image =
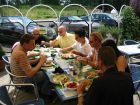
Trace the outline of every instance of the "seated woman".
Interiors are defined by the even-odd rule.
[[[117,47],[117,45],[113,39],[107,39],[103,41],[102,46],[109,46],[113,48],[116,54],[117,58],[116,64],[118,71],[122,72],[126,72],[130,73],[129,66],[128,68],[128,63],[126,57],[121,53]]]
[[[61,49],[60,51],[62,52],[73,51],[71,52],[77,55],[85,57],[86,56],[90,54],[92,50],[92,49],[87,38],[86,39],[86,34],[85,30],[81,29],[79,29],[75,31],[75,38],[76,42],[71,46],[66,48]]]
[[[101,46],[101,45],[103,38],[101,34],[97,32],[92,32],[90,35],[90,37],[89,42],[92,48],[92,53],[90,54],[86,57],[78,57],[77,59],[85,64],[88,64],[92,66],[92,67],[96,67],[99,65],[97,65],[98,51]]]

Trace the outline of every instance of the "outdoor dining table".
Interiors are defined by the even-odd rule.
[[[130,57],[131,56],[140,55],[140,44],[136,44],[134,45],[126,45],[118,46],[118,48],[121,52]]]
[[[135,44],[133,45],[126,45],[118,46],[118,49],[124,54],[125,54],[129,61],[130,64],[131,60],[130,57],[140,55],[140,44]]]
[[[64,72],[64,74],[68,75],[71,81],[73,81],[75,76],[71,74],[70,70],[70,66],[69,63],[75,59],[63,59],[60,55],[59,50],[61,49],[57,48],[41,48],[41,49],[44,53],[44,54],[48,56],[48,60],[50,56],[50,58],[52,58],[51,54],[52,56],[52,54],[56,56],[53,56],[53,60],[54,65],[49,67],[43,66],[45,67],[40,68],[44,70],[46,74],[49,78],[52,83],[53,83],[52,77],[56,74],[52,73],[54,72],[56,67],[58,67],[62,68],[62,69]],[[55,89],[60,100],[61,98],[61,101],[65,101],[73,99],[76,99],[77,97],[77,91],[75,90],[70,90],[65,87],[64,84],[55,84]],[[84,71],[91,69],[92,69],[92,67],[88,65],[86,66],[85,66],[83,70],[86,70]],[[83,79],[85,79],[84,76]]]

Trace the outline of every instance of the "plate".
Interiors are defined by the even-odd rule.
[[[93,79],[97,77],[99,75],[94,71],[88,71],[86,74],[87,79]]]
[[[49,61],[48,61],[41,66],[45,67],[49,67],[54,65],[54,64],[51,60]]]
[[[76,75],[75,78],[75,80],[79,82],[80,81],[84,80],[85,78],[81,75]]]
[[[61,54],[61,57],[65,59],[71,59],[76,58],[77,55],[71,53],[67,53],[65,54]]]
[[[76,82],[70,81],[64,84],[65,88],[69,89],[70,90],[76,90],[78,85],[78,83]]]
[[[69,79],[68,75],[64,74],[55,74],[53,75],[52,76],[52,80],[51,78],[52,83],[59,84],[64,84],[69,81],[70,81],[70,77]]]

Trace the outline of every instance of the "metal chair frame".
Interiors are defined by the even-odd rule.
[[[33,101],[41,101],[42,105],[44,105],[44,100],[43,103],[41,98],[40,100],[37,89],[35,85],[30,83],[25,83],[27,84],[9,84],[3,85],[4,87],[8,86],[12,87],[10,86],[16,87],[29,86],[33,87],[34,89],[34,91],[36,98],[32,100],[30,100],[27,102],[23,102],[22,105],[27,105],[27,103],[30,104],[32,104]],[[5,101],[9,101],[13,104],[11,105],[15,105],[15,101],[7,100],[10,99],[9,94],[7,98],[9,98]],[[1,103],[5,103],[1,101],[0,105]],[[7,91],[6,91],[7,93],[9,92]],[[6,88],[6,90],[7,90],[7,89]],[[37,105],[37,104],[36,103],[36,105]]]
[[[10,65],[6,65],[5,68],[6,72],[9,74],[10,78],[11,78],[10,83],[12,86],[14,83],[13,78],[27,78],[27,76],[17,76],[12,73],[11,74]],[[18,95],[19,91],[21,87],[17,85],[18,86],[15,85],[15,89],[12,96],[14,97],[14,104],[16,100],[16,98]],[[28,83],[24,83],[23,81],[23,84],[28,85]],[[12,82],[13,82],[13,83],[12,84]],[[37,86],[36,87],[37,89]],[[9,89],[8,88],[8,90],[9,90]],[[37,90],[37,92],[38,92],[38,91]]]
[[[134,64],[129,64],[130,71],[132,75],[133,83],[135,86],[136,84],[135,91],[135,95],[136,93],[140,101],[140,93],[139,95],[138,91],[140,88],[140,65],[136,64],[132,63]],[[139,68],[138,71],[135,69],[137,66]],[[139,78],[137,79],[135,74],[137,74]],[[133,70],[132,67],[134,67],[134,68]],[[134,71],[135,70],[137,71]],[[136,78],[136,79],[135,80],[135,78]]]
[[[138,44],[140,43],[134,40],[124,40],[124,45],[129,45]]]

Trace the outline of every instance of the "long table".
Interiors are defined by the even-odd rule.
[[[75,90],[70,90],[66,88],[59,84],[55,84],[55,89],[60,100],[61,98],[61,101],[65,101],[77,98],[77,91]],[[53,51],[53,54],[57,55],[52,59],[55,61],[53,61],[56,65],[61,67],[67,75],[69,75],[70,78],[73,79],[73,77],[70,73],[69,66],[69,62],[70,62],[75,59],[65,59],[61,58],[58,52],[59,52],[59,49],[55,49],[58,51],[54,53]],[[52,77],[53,73],[52,73],[55,69],[55,67],[42,67],[42,68],[45,72],[48,77],[49,77],[50,81],[52,81]],[[51,51],[49,48],[44,48],[46,49],[43,49],[45,55],[47,55],[51,57],[50,55]],[[91,68],[90,66],[86,66],[86,69],[91,69]]]

